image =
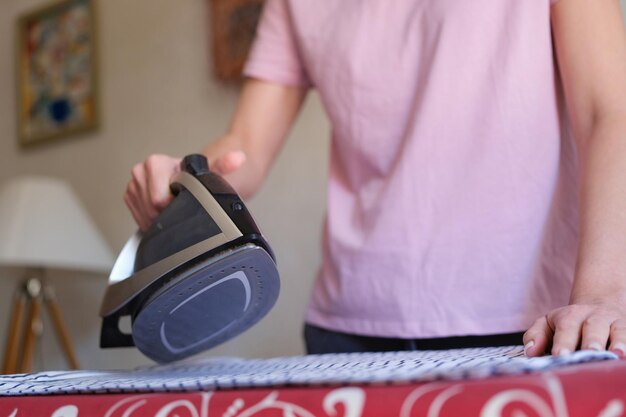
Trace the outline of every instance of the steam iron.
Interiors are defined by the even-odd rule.
[[[181,359],[213,347],[238,335],[253,325],[269,312],[278,297],[280,284],[273,253],[241,199],[225,180],[209,170],[206,158],[201,155],[188,155],[181,163],[181,172],[174,177],[171,186],[175,198],[162,212],[144,235],[137,233],[127,242],[114,265],[100,312],[102,319],[100,346],[104,348],[136,346],[146,356],[160,363]],[[122,316],[131,316],[131,334],[123,333],[118,326]]]

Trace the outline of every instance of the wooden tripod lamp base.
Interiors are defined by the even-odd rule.
[[[64,321],[52,287],[38,278],[29,278],[20,284],[15,294],[9,324],[2,373],[7,374],[30,372],[37,340],[43,331],[42,312],[42,305],[46,306],[59,342],[69,365],[70,369],[78,369],[79,365]],[[25,312],[28,314],[24,322]]]

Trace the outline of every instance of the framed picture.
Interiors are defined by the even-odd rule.
[[[261,14],[264,0],[209,0],[211,4],[213,39],[213,51],[215,74],[219,80],[230,82],[241,80],[243,68],[256,33],[256,28]]]
[[[17,125],[19,142],[23,145],[31,145],[95,129],[98,125],[98,95],[96,65],[96,43],[94,9],[93,0],[63,0],[49,5],[20,17],[18,22],[17,45],[17,107],[18,118]]]

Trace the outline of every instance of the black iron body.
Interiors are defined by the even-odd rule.
[[[144,354],[159,362],[167,362],[185,357],[216,345],[235,336],[255,323],[269,311],[277,299],[279,288],[279,281],[273,252],[259,230],[248,210],[237,194],[223,178],[208,170],[206,159],[198,154],[185,157],[180,168],[198,180],[240,232],[240,236],[212,248],[176,266],[124,302],[113,311],[102,311],[103,318],[100,343],[101,347],[137,346]],[[163,211],[142,238],[136,253],[134,271],[138,272],[195,245],[202,243],[222,232],[217,223],[192,193],[180,184],[173,183],[172,189],[176,197]],[[121,316],[131,316],[132,334],[123,333],[118,327]]]

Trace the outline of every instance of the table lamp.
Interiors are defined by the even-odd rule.
[[[63,181],[49,177],[29,176],[11,179],[0,186],[0,266],[26,268],[27,274],[16,291],[9,322],[3,368],[3,374],[30,371],[37,336],[42,332],[42,305],[46,306],[61,346],[71,369],[77,369],[79,365],[51,285],[44,278],[44,270],[49,269],[60,269],[99,272],[109,271],[114,261],[110,249],[72,189]],[[28,315],[24,323],[24,314],[28,309]]]

